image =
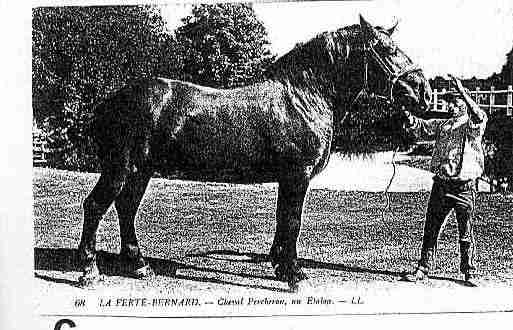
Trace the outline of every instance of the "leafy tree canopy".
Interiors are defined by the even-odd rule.
[[[256,16],[251,4],[215,4],[213,5],[198,5],[193,7],[192,14],[183,19],[184,25],[178,28],[176,32],[176,38],[182,45],[184,49],[184,79],[200,84],[216,87],[230,88],[249,84],[262,79],[264,70],[273,59],[268,48],[269,43],[264,25]]]
[[[160,45],[167,36],[164,22],[157,8],[146,6],[114,6],[112,7],[42,7],[33,9],[33,103],[36,117],[51,115],[60,112],[65,104],[78,102],[82,105],[96,101],[110,91],[123,85],[127,80],[154,73],[160,59]]]
[[[502,68],[500,75],[502,82],[505,86],[508,85],[513,85],[513,48],[506,56],[506,62]]]
[[[113,6],[111,7],[42,7],[33,9],[33,34],[32,38],[33,58],[32,78],[33,84],[33,112],[37,123],[44,126],[51,151],[50,159],[53,166],[71,169],[94,169],[94,154],[88,135],[88,122],[92,112],[92,105],[113,90],[123,86],[128,80],[154,74],[161,59],[163,40],[170,37],[165,28],[165,24],[158,9],[148,6]]]

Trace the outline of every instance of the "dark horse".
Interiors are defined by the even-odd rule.
[[[160,78],[141,79],[116,92],[97,107],[93,135],[98,147],[98,154],[102,167],[101,178],[84,202],[84,224],[79,250],[83,271],[80,281],[84,285],[93,283],[99,276],[96,260],[95,242],[98,224],[113,202],[118,213],[121,236],[121,254],[133,276],[144,277],[152,273],[139,248],[134,226],[134,219],[149,180],[155,171],[165,174],[180,169],[184,178],[192,180],[243,183],[279,182],[276,218],[276,232],[270,252],[270,260],[277,278],[294,287],[305,277],[297,262],[296,244],[300,230],[303,205],[310,180],[324,169],[330,157],[335,130],[363,95],[380,94],[391,102],[390,110],[404,105],[414,110],[427,110],[431,95],[430,87],[423,74],[391,39],[392,30],[372,26],[360,16],[360,24],[321,34],[309,41],[299,45],[275,62],[269,69],[266,81],[242,88],[221,90],[199,86],[191,83]]]

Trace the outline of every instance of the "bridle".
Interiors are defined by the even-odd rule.
[[[387,64],[374,48],[377,43],[377,40],[374,44],[364,43],[363,47],[364,73],[362,89],[357,94],[350,105],[350,109],[363,98],[383,100],[389,105],[394,104],[393,92],[395,85],[400,78],[413,72],[421,72],[422,70],[420,67],[413,63],[405,67],[398,71],[394,70],[391,66]],[[369,93],[368,80],[368,67],[369,61],[368,57],[369,55],[378,65],[385,74],[387,79],[387,86],[382,96],[373,92]]]

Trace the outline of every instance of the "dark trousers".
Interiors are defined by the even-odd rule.
[[[475,271],[474,262],[474,252],[475,246],[471,222],[475,205],[475,186],[473,180],[464,182],[444,180],[435,177],[427,209],[421,253],[419,264],[419,268],[427,274],[434,263],[437,241],[442,226],[451,210],[455,210],[458,227],[460,254],[460,271],[464,273]]]

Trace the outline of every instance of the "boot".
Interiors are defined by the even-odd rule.
[[[421,256],[418,265],[417,269],[420,270],[427,275],[432,268],[434,267],[435,263],[435,254],[434,249],[428,249],[424,250],[424,248],[422,252],[421,250]]]
[[[466,282],[470,281],[475,275],[475,268],[473,264],[473,247],[471,242],[465,241],[460,241],[460,270],[463,274]]]
[[[422,281],[428,278],[429,269],[434,263],[434,249],[429,249],[425,250],[421,251],[421,256],[417,266],[414,272],[406,275],[405,279],[410,282],[417,282]]]

